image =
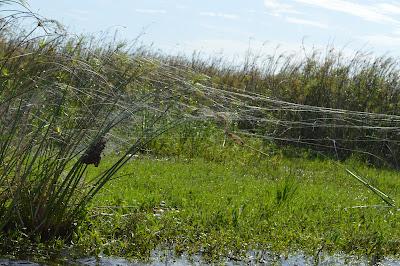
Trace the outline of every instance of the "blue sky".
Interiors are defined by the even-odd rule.
[[[300,51],[303,45],[307,49],[314,47],[323,49],[330,45],[350,53],[354,50],[365,49],[372,51],[378,55],[386,53],[396,56],[400,56],[400,1],[384,0],[348,0],[201,0],[71,0],[65,1],[43,0],[28,0],[31,9],[49,18],[54,18],[62,22],[71,31],[77,33],[99,33],[106,31],[113,33],[116,29],[121,39],[133,39],[142,34],[140,40],[168,53],[191,52],[195,50],[208,54],[223,53],[230,56],[241,56],[250,48],[257,52],[270,53],[279,45],[280,49],[286,51]]]

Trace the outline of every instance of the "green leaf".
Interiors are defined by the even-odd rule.
[[[5,77],[9,76],[9,70],[7,68],[3,67],[2,70],[2,76],[6,76]]]

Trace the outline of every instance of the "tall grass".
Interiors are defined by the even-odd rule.
[[[178,96],[171,90],[165,89],[161,91],[151,85],[154,81],[143,79],[142,74],[150,70],[156,71],[157,65],[131,56],[123,44],[95,45],[96,39],[67,36],[56,24],[41,18],[22,7],[22,11],[2,19],[4,26],[0,32],[0,139],[0,231],[4,233],[21,230],[29,236],[45,240],[60,236],[67,239],[76,225],[85,214],[85,208],[92,198],[128,160],[151,140],[165,131],[176,122],[171,115],[166,119],[173,102]],[[87,174],[101,163],[101,156],[107,145],[122,142],[124,150],[111,166],[96,176],[89,179]],[[15,35],[18,30],[13,25],[18,14],[33,20],[35,27],[29,32]]]
[[[202,92],[201,96],[194,94],[195,98],[214,113],[228,113],[232,128],[241,133],[259,137],[268,141],[272,140],[277,144],[309,148],[339,159],[344,159],[356,153],[372,164],[399,168],[398,155],[400,151],[398,130],[400,94],[399,83],[400,72],[398,59],[387,56],[375,56],[370,52],[357,51],[352,56],[328,47],[325,51],[312,50],[300,55],[277,53],[270,55],[249,54],[243,63],[238,65],[223,58],[207,58],[195,53],[192,58],[158,54],[152,55],[169,65],[190,70],[193,74],[191,78],[194,84],[200,83],[197,93]],[[210,97],[220,105],[210,104]]]

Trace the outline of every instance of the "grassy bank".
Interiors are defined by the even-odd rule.
[[[206,259],[217,260],[227,256],[239,257],[249,250],[268,250],[284,253],[300,250],[313,255],[319,252],[345,252],[349,254],[382,256],[399,255],[400,223],[400,214],[397,210],[381,207],[351,208],[357,206],[381,205],[381,200],[347,174],[340,165],[330,160],[294,158],[290,159],[278,155],[268,158],[252,158],[217,163],[199,158],[190,160],[142,158],[131,161],[121,173],[121,178],[112,182],[96,197],[91,210],[93,220],[84,226],[77,244],[80,250],[100,252],[104,254],[147,259],[153,249],[173,249],[178,255],[184,252],[191,254],[200,252]],[[400,201],[397,172],[368,168],[354,160],[342,163],[348,167],[355,167],[375,184]]]

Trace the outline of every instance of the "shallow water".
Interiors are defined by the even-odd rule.
[[[15,266],[19,265],[24,266],[22,265],[29,266],[37,266],[41,265],[33,262],[28,261],[16,260],[0,259],[0,266]]]
[[[232,266],[241,265],[296,265],[300,266],[307,265],[313,265],[317,262],[318,265],[386,265],[391,266],[400,265],[400,260],[389,259],[385,259],[379,262],[372,262],[365,258],[361,259],[354,257],[337,254],[335,255],[326,256],[322,255],[315,261],[313,257],[307,256],[301,253],[293,254],[286,257],[274,255],[268,252],[249,252],[247,259],[240,261],[230,259],[226,259],[220,262],[224,265]],[[184,255],[180,257],[176,257],[169,253],[165,252],[163,253],[154,253],[152,257],[152,261],[148,263],[130,262],[127,260],[120,258],[101,258],[97,259],[93,258],[87,258],[76,261],[77,264],[88,266],[100,265],[103,266],[114,266],[137,265],[154,265],[158,266],[167,265],[179,266],[190,265],[209,265],[202,260],[201,256],[193,256],[189,257]]]
[[[365,258],[362,259],[355,257],[348,256],[340,254],[323,256],[325,255],[321,254],[316,261],[312,256],[307,256],[301,253],[293,254],[286,257],[272,254],[273,253],[267,252],[253,251],[248,253],[247,259],[239,261],[231,259],[226,259],[220,262],[221,264],[229,266],[244,265],[282,265],[286,266],[293,265],[303,266],[308,265],[313,265],[317,262],[318,265],[383,265],[391,266],[400,265],[400,260],[387,258],[379,262],[372,262]],[[211,265],[204,262],[200,256],[193,256],[189,257],[184,255],[180,257],[175,257],[172,252],[164,251],[166,252],[153,252],[151,261],[147,263],[138,262],[134,262],[121,258],[112,258],[108,257],[98,258],[91,257],[70,261],[64,264],[71,265],[94,266],[134,266],[132,265],[141,266],[153,265],[158,266],[169,265],[174,266],[197,265]],[[0,260],[0,266],[15,266],[19,265],[24,266],[36,266],[41,265],[36,263],[27,261],[9,260]]]

